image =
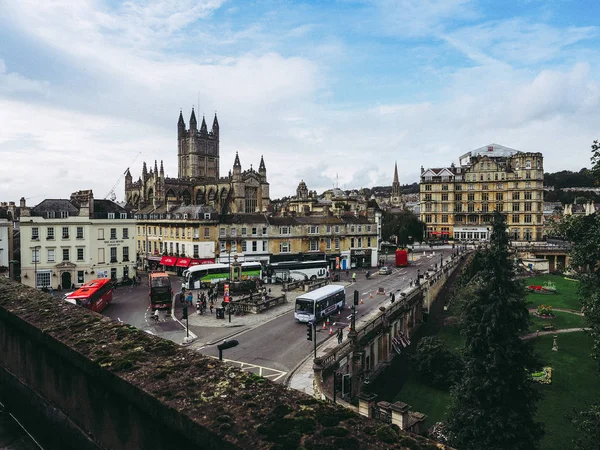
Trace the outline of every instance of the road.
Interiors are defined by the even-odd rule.
[[[306,325],[295,321],[292,311],[270,321],[257,328],[244,332],[234,338],[240,343],[237,347],[225,350],[223,355],[225,359],[267,369],[288,373],[313,352],[313,342],[307,340]],[[410,281],[416,279],[418,270],[422,273],[440,263],[440,253],[444,254],[446,259],[452,253],[452,249],[434,249],[432,257],[429,249],[428,256],[420,259],[406,268],[394,268],[391,275],[380,275],[376,273],[367,281],[364,271],[357,271],[357,282],[353,284],[342,276],[341,284],[346,284],[346,305],[352,305],[354,289],[358,290],[364,303],[358,307],[357,320],[383,305],[388,305],[390,301],[389,295],[376,295],[377,290],[382,287],[387,294],[409,286]],[[331,326],[334,336],[338,327],[347,330],[350,320],[350,311],[346,309],[340,319],[334,318]],[[320,323],[317,334],[317,345],[330,337],[330,328],[323,329]],[[215,345],[201,348],[202,353],[213,356],[218,356],[218,351]]]

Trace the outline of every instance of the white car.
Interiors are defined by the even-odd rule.
[[[392,271],[391,267],[387,266],[384,266],[379,269],[378,273],[382,275],[388,275],[392,273]]]

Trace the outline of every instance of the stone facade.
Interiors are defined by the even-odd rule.
[[[135,183],[128,168],[125,175],[125,199],[129,208],[147,213],[169,202],[184,206],[195,205],[211,206],[221,214],[234,213],[250,213],[266,211],[270,204],[269,182],[267,182],[266,167],[262,157],[257,171],[252,168],[243,171],[237,152],[232,169],[226,177],[220,177],[219,123],[215,114],[211,130],[208,131],[204,117],[199,131],[193,109],[187,129],[181,112],[178,123],[178,178],[165,177],[162,160],[159,168],[156,160],[150,171],[144,161],[141,176]]]
[[[28,209],[22,201],[20,226],[21,232],[21,272],[23,284],[37,288],[47,287],[69,289],[73,285],[78,286],[93,279],[110,277],[116,280],[135,275],[135,221],[132,215],[111,200],[94,200],[92,190],[75,192],[70,199],[46,199],[34,207]]]
[[[528,241],[543,240],[543,158],[542,153],[523,152],[496,144],[491,144],[462,155],[458,167],[453,164],[449,167],[422,169],[420,183],[420,218],[427,225],[426,235],[427,239],[452,239],[464,241],[476,241],[489,239],[490,225],[495,210],[506,216],[510,238],[515,241]]]

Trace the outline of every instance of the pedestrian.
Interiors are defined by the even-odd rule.
[[[346,269],[346,276],[349,277],[349,271],[350,270]]]
[[[193,295],[191,291],[190,291],[187,296],[187,303],[189,307],[192,307],[193,303]]]
[[[357,273],[353,272],[352,277],[352,281],[355,282],[356,282],[356,274]]]
[[[210,310],[211,315],[213,312],[214,304],[212,300],[211,300],[209,305],[210,309]]]
[[[159,320],[159,311],[157,308],[154,312],[154,315],[153,315],[155,322],[158,322]]]
[[[339,329],[338,330],[337,336],[338,340],[338,344],[341,344],[343,340],[343,331],[341,328]]]
[[[391,295],[391,303],[394,303],[395,301],[395,295],[393,292]]]

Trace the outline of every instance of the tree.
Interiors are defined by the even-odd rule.
[[[418,242],[423,241],[424,225],[415,214],[407,210],[394,214],[385,211],[382,216],[382,238],[387,241],[396,243],[394,237],[398,236],[398,245],[407,245],[409,242],[409,236],[413,238],[413,242]]]
[[[497,212],[494,217],[492,233],[489,248],[482,250],[480,271],[473,279],[473,288],[471,297],[463,300],[463,309],[460,317],[466,339],[463,355],[464,369],[462,380],[453,388],[448,424],[451,445],[462,450],[477,449],[536,449],[543,433],[541,425],[534,420],[538,394],[528,377],[536,362],[532,349],[520,336],[527,331],[530,319],[526,305],[524,288],[520,282],[514,278],[514,269],[510,259],[505,219]]]
[[[441,340],[434,336],[429,336],[424,338],[418,343],[415,354],[411,358],[411,366],[427,384],[438,388],[447,389],[459,379],[462,370],[460,357],[445,347]]]
[[[590,216],[565,217],[563,221],[555,225],[554,232],[564,239],[572,242],[573,246],[570,254],[571,260],[571,265],[580,271],[580,281],[579,295],[582,306],[582,310],[593,341],[593,348],[592,357],[596,359],[600,371],[600,214],[596,212]],[[570,413],[567,417],[570,423],[581,432],[574,440],[573,444],[576,449],[587,450],[597,449],[600,441],[600,400],[589,405],[588,410]],[[600,180],[600,146],[597,140],[592,143],[592,171],[597,185]]]

